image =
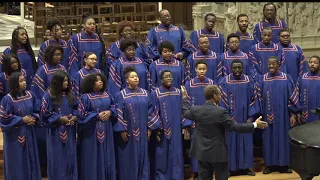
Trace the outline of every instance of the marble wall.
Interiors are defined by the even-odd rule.
[[[320,45],[320,34],[320,2],[273,2],[277,7],[277,17],[286,21],[291,32],[292,42],[302,47],[307,57],[317,54],[319,55]],[[238,28],[236,18],[239,14],[244,13],[248,15],[250,23],[247,31],[252,32],[256,23],[262,20],[263,14],[263,7],[266,2],[199,2],[193,6],[193,10],[194,30],[204,28],[204,16],[208,13],[213,13],[217,15],[217,20],[215,30],[225,34],[225,38],[229,34],[236,31]]]

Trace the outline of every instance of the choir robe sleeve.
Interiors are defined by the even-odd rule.
[[[40,47],[38,55],[38,57],[37,61],[38,67],[40,67],[45,64],[44,57],[44,52],[47,46],[47,43],[45,42],[43,42]]]
[[[221,54],[225,52],[225,43],[224,36],[221,32],[220,34],[221,35],[220,38],[220,49],[223,51],[219,52],[217,53],[221,53]]]
[[[152,63],[153,59],[153,51],[150,47],[146,45],[146,46],[140,42],[138,42],[138,46],[136,50],[136,57],[140,58],[142,61],[143,59],[143,61],[147,68]],[[152,56],[152,58],[149,57]]]
[[[286,73],[287,71],[287,66],[281,64],[284,64],[285,60],[286,62],[285,55],[283,49],[279,47],[280,49],[280,51],[278,51],[277,57],[280,61],[280,69],[279,67],[280,71],[281,71]]]
[[[89,111],[90,107],[90,99],[89,99],[87,94],[83,94],[81,97],[81,100],[78,107],[79,113],[79,117],[77,121],[78,123],[83,124],[84,124],[97,121],[99,118],[99,112],[97,111]]]
[[[258,77],[256,76],[261,76],[264,74],[261,71],[260,67],[259,63],[260,65],[260,60],[255,57],[255,53],[256,53],[255,49],[255,45],[251,46],[251,47],[249,51],[249,57],[248,55],[249,61],[253,62],[252,63],[254,68],[253,73],[254,71],[253,78],[255,79]]]
[[[115,60],[110,67],[108,82],[108,90],[109,94],[113,95],[114,97],[116,94],[116,93],[120,92],[120,91],[122,87],[122,83],[121,68],[121,64],[119,60]]]
[[[192,78],[192,72],[193,70],[191,68],[191,64],[193,60],[192,57],[193,59],[193,54],[190,54],[187,59],[186,64],[186,69],[185,67],[186,71],[186,82],[191,80]]]
[[[109,51],[110,58],[112,58],[114,60],[118,59],[120,56],[121,51],[120,50],[117,45],[115,41],[114,43],[111,44],[108,51]]]
[[[45,84],[47,81],[47,77],[45,72],[43,68],[39,68],[34,76],[32,81],[31,90],[35,95],[38,100],[41,100],[46,90],[47,84]]]
[[[196,52],[198,48],[198,40],[197,31],[193,31],[190,35],[190,39],[189,41],[190,47],[190,51],[191,49],[192,53]]]
[[[219,83],[219,87],[221,92],[221,97],[220,106],[228,110],[229,110],[229,104],[228,97],[226,91],[227,93],[227,89],[226,78],[222,78]]]
[[[183,128],[188,127],[192,125],[193,121],[190,120],[184,117],[183,118],[182,109],[181,111],[181,128]],[[180,94],[181,99],[180,100],[182,105],[183,101],[183,97],[182,99],[183,96],[181,91]]]
[[[128,123],[126,119],[125,121],[125,116],[124,111],[125,113],[124,105],[124,101],[121,92],[120,92],[116,94],[115,101],[115,107],[114,107],[116,110],[116,121],[113,127],[113,130],[116,132],[123,132],[128,130]]]
[[[3,131],[6,132],[10,131],[11,129],[19,126],[23,124],[23,118],[22,116],[14,115],[13,112],[14,109],[12,99],[8,96],[4,96],[1,102],[0,111],[0,125]]]
[[[181,43],[182,41],[181,48],[178,52],[182,52],[183,54],[183,58],[187,58],[192,52],[191,48],[190,50],[190,45],[189,41],[186,38],[183,28],[180,26],[178,26],[181,38]]]
[[[81,97],[80,90],[80,86],[81,78],[80,73],[77,73],[73,79],[71,83],[72,83],[72,91],[75,96],[76,97],[78,102],[79,102]]]
[[[76,73],[80,70],[80,66],[79,63],[80,60],[78,56],[78,44],[77,35],[73,35],[69,40],[68,43],[69,53],[70,51],[69,58],[69,66],[67,71],[68,71],[70,77],[74,77]]]
[[[298,46],[297,45],[299,57],[299,76],[303,75],[303,73],[305,73],[309,71],[308,63],[301,48]]]
[[[154,51],[149,45],[145,44],[141,46],[145,47],[144,48],[144,50],[147,55],[148,59],[147,64],[148,62],[148,68],[152,62],[157,59],[161,57],[160,56],[158,52],[159,51]]]
[[[152,96],[149,92],[148,94],[148,124],[147,122],[149,130],[150,129],[153,130],[159,129],[161,127],[161,123],[159,113],[159,109],[158,109],[153,97]]]
[[[155,55],[156,54],[160,56],[155,59],[157,59],[161,56],[160,55],[158,51],[158,46],[157,41],[155,35],[155,28],[151,28],[148,33],[147,36],[146,42],[145,44],[151,48]]]
[[[302,109],[299,100],[299,92],[297,87],[295,86],[293,81],[290,75],[288,73],[287,76],[288,92],[289,101],[288,104],[289,112],[295,114],[301,111]]]
[[[259,26],[259,21],[255,26],[254,28],[253,35],[255,39],[259,42],[262,40],[261,35],[260,29]]]
[[[251,77],[249,77],[250,81],[248,89],[249,100],[249,104],[248,113],[249,118],[253,117],[261,112],[262,112],[260,108],[260,102],[257,95],[255,85],[255,83]]]
[[[43,95],[41,106],[41,111],[40,115],[43,122],[45,126],[49,127],[53,125],[60,124],[60,119],[63,115],[62,114],[58,112],[53,110],[52,103],[53,103],[50,98],[50,94],[47,92]]]
[[[184,64],[180,61],[180,66],[181,70],[180,74],[181,72],[181,77],[182,81],[180,85],[184,85],[188,78],[186,69],[185,68]]]
[[[152,88],[150,89],[154,90],[157,86],[158,81],[157,83],[158,78],[157,71],[156,63],[154,60],[154,63],[153,61],[149,67],[149,71],[151,79]]]

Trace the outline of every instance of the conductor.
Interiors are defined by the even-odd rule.
[[[204,95],[207,102],[203,105],[190,107],[189,103],[187,99],[188,95],[185,87],[181,86],[182,95],[183,95],[182,109],[183,117],[195,121],[196,127],[194,136],[192,142],[189,156],[198,160],[198,174],[199,180],[212,180],[213,176],[213,171],[215,173],[216,180],[228,180],[228,151],[226,139],[226,129],[240,133],[252,133],[255,128],[265,129],[268,125],[267,123],[261,120],[261,116],[253,123],[240,124],[231,119],[226,109],[222,108],[218,106],[221,98],[221,93],[219,87],[215,85],[210,85],[204,88]]]

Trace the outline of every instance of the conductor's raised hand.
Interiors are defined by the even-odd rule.
[[[257,125],[257,128],[262,129],[264,129],[268,127],[268,123],[264,121],[262,121],[262,116],[261,116],[257,119],[255,120],[257,121],[255,121]]]
[[[187,98],[188,96],[187,92],[184,86],[181,85],[181,90],[183,98]]]

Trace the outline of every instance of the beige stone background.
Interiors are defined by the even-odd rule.
[[[319,55],[320,49],[320,2],[273,2],[277,7],[277,17],[286,21],[292,37],[292,42],[300,46],[303,50],[307,58],[313,55]],[[263,14],[263,7],[266,2],[215,2],[198,2],[193,7],[193,11],[194,29],[196,30],[204,27],[204,16],[208,13],[214,13],[217,17],[217,21],[214,29],[224,34],[225,38],[229,34],[238,30],[236,19],[237,15],[244,13],[248,15],[250,23],[249,24],[248,31],[252,33],[256,23],[262,20]]]

